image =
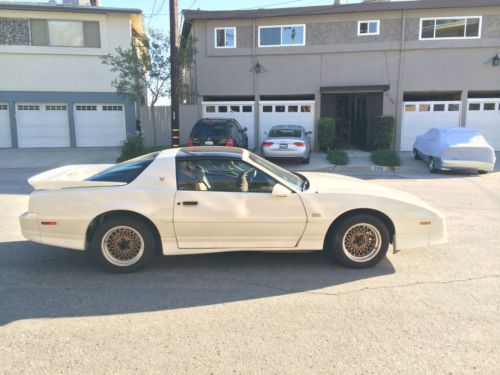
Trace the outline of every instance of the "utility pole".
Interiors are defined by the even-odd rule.
[[[170,40],[171,62],[171,129],[172,147],[179,147],[180,140],[179,125],[179,114],[180,92],[179,88],[180,84],[179,65],[179,49],[178,35],[177,0],[169,0],[170,10]]]

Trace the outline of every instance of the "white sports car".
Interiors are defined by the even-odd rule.
[[[327,173],[292,173],[244,149],[220,147],[188,147],[153,153],[115,165],[80,165],[57,168],[32,177],[28,181],[35,189],[30,198],[28,211],[19,217],[23,235],[32,241],[79,250],[92,251],[98,261],[112,270],[124,272],[136,270],[150,261],[156,252],[169,255],[248,250],[281,252],[322,250],[330,257],[348,267],[361,268],[373,266],[383,259],[391,243],[395,249],[421,247],[446,242],[445,222],[442,215],[418,198],[408,194],[355,179]]]

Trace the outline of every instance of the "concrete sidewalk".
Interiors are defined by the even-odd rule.
[[[120,147],[101,147],[97,148],[24,148],[0,149],[0,169],[37,168],[54,168],[65,165],[74,164],[102,164],[115,163],[120,151]]]

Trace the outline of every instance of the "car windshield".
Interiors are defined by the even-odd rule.
[[[208,123],[197,123],[194,127],[192,131],[191,136],[193,138],[220,137],[226,137],[228,126],[224,123]]]
[[[300,138],[301,136],[301,130],[299,129],[271,129],[268,135],[270,137],[285,137]]]
[[[154,160],[158,156],[159,152],[155,152],[132,159],[112,166],[97,174],[86,179],[88,181],[95,181],[118,182],[130,183],[142,173]]]
[[[307,179],[303,176],[295,174],[285,169],[280,167],[257,155],[250,152],[249,156],[250,160],[255,163],[271,172],[277,176],[291,184],[296,188],[302,191],[305,187],[307,190],[308,183]]]

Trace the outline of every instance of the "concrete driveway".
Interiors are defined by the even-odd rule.
[[[365,176],[380,184],[401,189],[421,197],[444,213],[448,222],[449,244],[391,254],[377,267],[367,270],[349,270],[329,263],[319,254],[281,254],[237,253],[159,258],[149,269],[131,275],[115,275],[100,271],[86,254],[27,242],[20,233],[16,217],[26,209],[30,189],[23,180],[39,170],[35,168],[0,169],[0,362],[0,373],[295,373],[407,373],[462,373],[497,374],[500,361],[500,231],[500,172],[482,176],[414,174],[381,174]]]

